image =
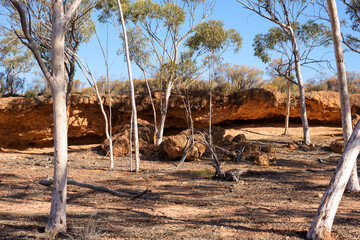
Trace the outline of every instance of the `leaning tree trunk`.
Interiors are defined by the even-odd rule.
[[[130,121],[133,121],[134,133],[134,137],[135,157],[135,171],[138,172],[139,170],[140,161],[139,154],[139,145],[138,130],[137,115],[135,98],[134,85],[132,75],[130,59],[129,52],[128,42],[125,23],[123,15],[122,8],[120,1],[121,0],[117,0],[118,7],[123,29],[124,35],[125,47],[127,63],[129,80],[130,82],[131,99],[132,105],[133,119]]]
[[[341,32],[340,28],[340,24],[338,16],[336,2],[332,0],[327,0],[328,7],[331,24],[334,48],[336,60],[338,80],[339,92],[340,94],[341,112],[342,127],[343,131],[344,145],[345,145],[350,137],[352,130],[351,112],[350,105],[347,83],[345,66],[343,53]],[[360,191],[360,188],[357,171],[357,164],[355,163],[351,176],[348,183],[347,190],[355,192]]]
[[[168,83],[167,87],[163,104],[161,111],[161,115],[160,120],[158,131],[156,138],[156,145],[160,145],[162,141],[163,137],[164,130],[166,117],[167,113],[168,106],[172,88],[173,86],[173,82],[170,80]]]
[[[304,142],[306,145],[310,145],[311,143],[310,135],[309,131],[309,127],[306,110],[305,95],[304,85],[303,83],[301,71],[300,61],[300,57],[298,47],[294,33],[292,29],[288,29],[292,44],[292,48],[295,60],[295,68],[296,76],[298,83],[300,103],[301,115],[303,130],[303,134]]]
[[[335,215],[340,202],[347,184],[352,171],[354,165],[356,161],[360,151],[360,136],[359,134],[360,122],[358,122],[347,144],[336,169],[335,174],[332,178],[326,191],[323,197],[319,207],[307,234],[307,239],[331,239],[331,231]]]

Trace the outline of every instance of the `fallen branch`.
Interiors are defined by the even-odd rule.
[[[245,174],[252,175],[268,175],[273,174],[275,175],[280,174],[278,175],[285,174],[290,174],[309,173],[315,173],[330,172],[334,172],[336,168],[332,168],[332,169],[319,170],[309,169],[297,171],[283,171],[285,172],[268,170],[263,171],[259,171],[246,169],[246,170],[233,169],[225,172],[225,176],[223,178],[219,177],[223,180],[232,181],[238,182],[240,180],[240,176],[247,175]]]
[[[316,159],[321,163],[324,163],[324,159],[325,160],[329,158],[334,157],[340,158],[342,156],[339,154],[331,154],[325,157],[320,158]]]
[[[142,197],[144,195],[151,192],[151,190],[146,189],[146,190],[138,194],[134,194],[121,192],[102,186],[96,185],[91,184],[77,181],[73,180],[67,180],[67,184],[70,185],[74,185],[86,188],[92,189],[98,191],[107,192],[116,196],[121,197],[132,197],[133,199]],[[38,183],[45,186],[50,186],[53,184],[53,180],[42,180]]]

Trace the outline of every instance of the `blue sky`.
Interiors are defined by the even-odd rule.
[[[224,62],[241,65],[255,66],[261,69],[265,72],[267,65],[261,62],[258,58],[253,55],[253,49],[252,45],[255,35],[259,33],[266,33],[269,28],[276,25],[245,9],[235,0],[218,0],[213,13],[210,19],[215,19],[223,21],[226,29],[233,28],[239,32],[243,38],[243,46],[239,53],[235,54],[231,52],[223,54]],[[89,43],[82,44],[78,53],[82,60],[88,65],[96,79],[103,75],[106,75],[104,60],[96,37],[94,36]],[[116,79],[123,80],[127,79],[127,67],[124,60],[124,56],[115,54],[121,45],[115,28],[109,24],[109,53],[110,75],[111,79]],[[345,53],[346,70],[350,71],[360,71],[359,66],[360,55],[349,51]],[[97,30],[104,48],[106,44],[107,25],[98,23]],[[335,68],[333,48],[331,45],[329,48],[317,50],[316,54],[322,55],[326,52],[329,60]],[[316,71],[304,68],[302,70],[304,80],[315,76]],[[338,10],[341,19],[347,18],[344,5],[338,0]],[[79,79],[83,82],[87,82],[85,78],[79,68],[75,74],[75,79]],[[141,72],[136,68],[135,64],[132,64],[134,78],[142,78]],[[319,70],[328,72],[329,76],[336,73],[326,69]],[[265,74],[263,79],[269,79]]]
[[[269,28],[275,26],[274,24],[245,9],[235,0],[218,0],[214,11],[210,19],[215,19],[223,21],[226,28],[233,28],[239,32],[243,38],[243,46],[239,53],[235,54],[231,52],[224,53],[224,62],[229,62],[234,64],[254,66],[266,71],[267,64],[262,63],[259,58],[253,56],[253,49],[252,45],[255,35],[259,33],[266,33]],[[127,73],[126,64],[124,61],[124,56],[117,56],[116,52],[121,43],[117,36],[116,32],[110,24],[109,27],[109,49],[110,77],[122,80],[127,79]],[[89,66],[94,75],[98,77],[106,74],[104,62],[100,50],[99,45],[95,37],[87,44],[83,44],[79,52],[81,57]],[[359,65],[360,55],[350,52],[346,52],[345,57],[346,69],[349,71],[359,71]],[[333,48],[331,45],[329,48],[319,50],[316,54],[323,55],[326,51],[328,60],[335,66]],[[106,25],[102,24],[97,24],[97,31],[104,45],[106,41]],[[314,77],[316,71],[306,68],[302,68],[303,76],[305,81],[309,78]],[[340,18],[345,18],[346,16],[344,7],[342,3],[338,1],[338,5]],[[134,78],[142,78],[141,72],[136,68],[135,64],[132,64]],[[76,78],[85,81],[81,71],[77,71]],[[319,69],[328,73],[328,75],[336,74],[327,69]],[[265,74],[264,79],[268,78]]]

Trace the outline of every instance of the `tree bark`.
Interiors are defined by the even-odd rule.
[[[51,87],[53,98],[54,141],[54,173],[53,188],[50,214],[46,229],[53,237],[59,232],[66,231],[66,213],[67,179],[67,149],[68,145],[67,136],[67,124],[66,93],[65,68],[64,62],[65,58],[64,47],[66,26],[80,4],[82,0],[74,0],[65,14],[62,1],[52,0],[52,12],[51,53],[52,60],[51,65],[51,74],[43,62],[37,43],[34,40],[31,34],[31,22],[27,21],[26,15],[24,10],[18,1],[10,0],[16,10],[19,14],[22,29],[27,42],[21,39],[22,43],[28,47],[32,52],[48,82]]]
[[[290,39],[292,43],[292,48],[295,60],[295,70],[296,76],[298,83],[300,103],[301,115],[303,130],[303,136],[304,142],[306,145],[310,145],[311,143],[310,135],[309,131],[309,127],[306,110],[305,96],[305,92],[302,78],[300,62],[300,58],[298,46],[296,40],[295,35],[292,28],[286,29],[289,34]]]
[[[163,136],[165,123],[167,112],[169,102],[170,94],[171,96],[171,91],[173,86],[173,82],[171,81],[169,81],[167,87],[163,104],[163,108],[162,106],[160,121],[157,135],[156,140],[156,145],[160,145],[163,139]]]
[[[52,87],[53,99],[53,109],[54,131],[54,173],[53,188],[50,213],[46,229],[53,234],[60,232],[66,231],[66,208],[67,186],[67,148],[68,144],[67,139],[67,120],[66,101],[65,82],[59,86]],[[64,64],[60,64],[59,66]]]
[[[53,110],[54,132],[54,180],[50,214],[46,229],[47,231],[55,234],[61,231],[66,231],[66,208],[67,186],[67,149],[68,145],[67,138],[67,122],[66,99],[65,67],[64,62],[65,59],[64,48],[66,25],[66,21],[64,21],[63,3],[53,0],[52,5],[53,14],[52,23],[51,43],[52,47],[51,54],[52,60],[51,64],[54,81],[50,83],[53,97]]]
[[[356,161],[360,151],[360,136],[359,134],[360,122],[358,122],[353,133],[350,138],[340,159],[339,163],[326,191],[307,234],[307,239],[331,239],[331,231],[335,215],[340,202],[347,184],[352,171],[354,165]]]
[[[290,90],[291,86],[291,82],[289,81],[287,81],[287,94],[286,111],[285,126],[285,130],[284,135],[288,135],[289,133],[289,120],[290,112],[291,96],[291,92]]]
[[[343,53],[341,32],[340,27],[339,17],[338,16],[336,2],[333,0],[327,0],[327,2],[331,24],[335,55],[336,59],[338,82],[340,96],[341,110],[341,117],[343,133],[344,142],[345,146],[352,132],[352,125],[350,104],[347,83],[345,66]],[[356,192],[360,191],[360,187],[357,172],[357,165],[355,161],[353,170],[349,180],[347,188],[349,191]]]

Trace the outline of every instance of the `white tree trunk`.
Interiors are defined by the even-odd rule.
[[[32,52],[51,88],[53,97],[54,142],[54,173],[53,188],[50,214],[47,225],[46,230],[51,236],[55,236],[59,232],[66,231],[66,207],[67,185],[67,146],[68,148],[67,134],[66,86],[64,61],[65,59],[64,46],[66,26],[80,5],[81,0],[74,0],[65,14],[63,7],[63,1],[51,0],[52,15],[51,50],[51,68],[52,72],[50,74],[43,61],[37,44],[32,37],[31,28],[31,23],[27,22],[25,11],[19,1],[10,0],[16,10],[18,11],[21,23],[21,27],[28,43],[23,42]]]
[[[65,60],[64,47],[66,24],[64,20],[63,3],[53,0],[52,5],[53,14],[52,19],[52,23],[51,43],[52,47],[51,52],[52,60],[51,64],[52,70],[52,74],[54,81],[50,82],[53,98],[53,110],[54,132],[54,169],[53,188],[50,214],[47,225],[46,230],[55,234],[61,231],[66,231],[66,208],[67,186],[67,149],[68,145],[67,136],[67,122],[66,99],[66,87],[64,61]]]
[[[292,29],[291,28],[287,30],[290,34],[290,36],[292,44],[292,48],[295,59],[295,70],[296,76],[298,83],[299,93],[300,103],[301,115],[303,130],[303,136],[304,142],[306,145],[310,145],[311,143],[310,135],[309,131],[309,127],[306,110],[305,97],[305,92],[302,78],[300,62],[300,59],[298,47],[296,40],[295,35]]]
[[[311,225],[307,234],[307,239],[331,239],[331,231],[335,215],[340,202],[347,184],[353,168],[359,154],[360,148],[360,137],[359,132],[360,122],[358,122],[348,142],[337,166],[336,171],[330,182]]]
[[[327,0],[328,7],[331,24],[335,55],[336,59],[338,82],[340,96],[341,110],[341,115],[343,134],[344,142],[345,146],[352,132],[352,125],[350,104],[347,83],[345,66],[343,53],[341,32],[340,28],[340,24],[337,11],[336,0]],[[357,171],[357,164],[355,163],[351,176],[348,183],[347,190],[355,192],[360,190],[360,188]]]
[[[163,136],[167,111],[172,88],[173,86],[173,82],[170,80],[168,83],[162,108],[161,113],[160,121],[157,135],[156,140],[156,145],[160,145],[163,139]]]
[[[67,139],[67,123],[66,98],[65,83],[61,86],[57,86],[52,89],[53,99],[53,109],[54,131],[54,167],[53,188],[50,214],[47,225],[46,230],[54,234],[66,231],[66,208],[67,186],[67,148],[68,144]],[[65,64],[59,64],[59,66],[63,66]]]
[[[288,135],[289,133],[289,119],[290,113],[291,97],[291,92],[290,90],[291,86],[291,82],[289,81],[287,81],[287,94],[286,111],[285,126],[285,130],[284,135]]]
[[[125,47],[127,63],[129,80],[130,82],[131,99],[132,105],[133,117],[132,122],[133,120],[134,133],[134,137],[135,157],[135,171],[138,172],[139,170],[140,161],[139,154],[139,142],[138,133],[137,112],[136,107],[135,96],[134,85],[132,76],[131,63],[129,53],[128,41],[127,37],[126,28],[121,5],[120,0],[117,0],[118,7],[123,29],[124,35]]]

